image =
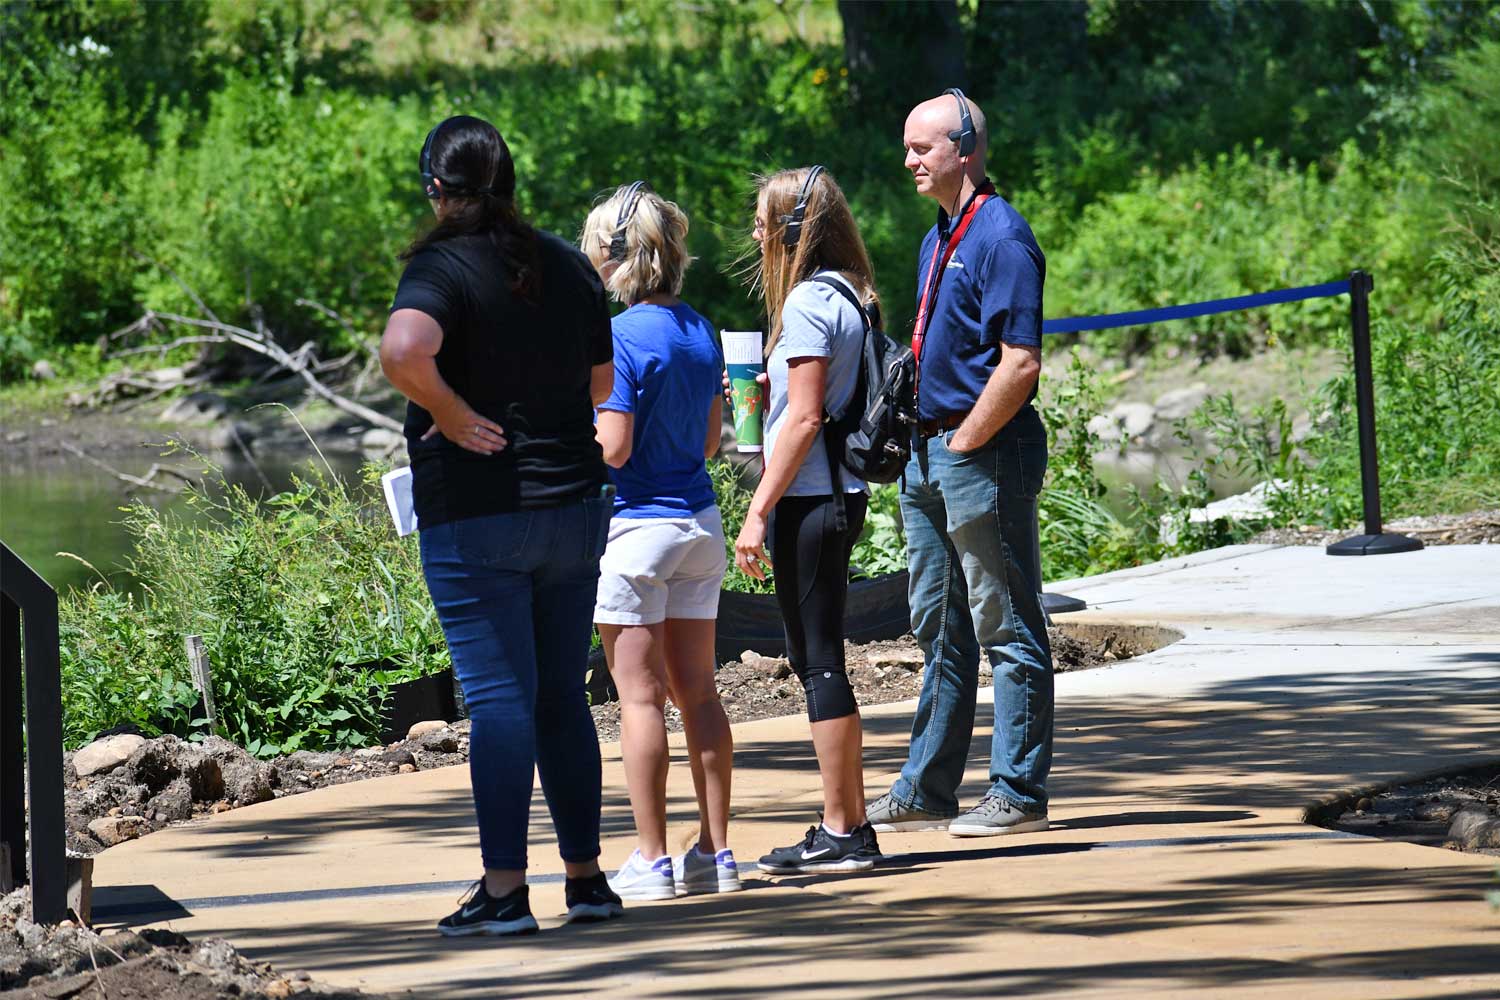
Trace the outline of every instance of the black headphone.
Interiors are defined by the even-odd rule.
[[[431,160],[434,143],[444,126],[454,119],[448,118],[434,126],[428,133],[419,157],[419,169],[423,182],[424,193],[428,199],[436,200],[446,195],[455,197],[479,194],[494,194],[494,187],[489,185],[479,188],[469,189],[448,183],[433,172]],[[447,187],[446,192],[438,187],[439,180]]]
[[[975,152],[977,145],[977,135],[968,103],[961,89],[957,88],[949,88],[943,93],[954,96],[958,103],[960,118],[960,129],[949,131],[948,138],[958,144],[960,156],[968,156]]]
[[[625,227],[635,212],[642,197],[652,190],[647,182],[638,180],[629,185],[625,193],[617,218],[615,230],[610,239],[609,254],[611,260],[621,262],[625,260],[627,253],[627,237]]]
[[[794,247],[799,243],[801,227],[803,223],[813,185],[819,174],[826,170],[822,165],[814,165],[809,171],[802,185],[796,204],[790,214],[780,216],[780,220],[786,227],[782,235],[782,243],[788,247]]]

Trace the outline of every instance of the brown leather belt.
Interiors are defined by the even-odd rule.
[[[918,425],[918,433],[923,438],[930,438],[946,430],[954,429],[960,426],[967,417],[969,413],[963,413],[922,421]]]

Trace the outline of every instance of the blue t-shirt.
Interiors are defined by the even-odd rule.
[[[1002,344],[1041,346],[1045,259],[1026,220],[1005,199],[993,194],[978,210],[941,276],[924,337],[919,379],[919,412],[923,421],[969,412],[999,362]],[[917,294],[920,299],[938,242],[940,228],[945,235],[956,222],[940,209],[939,224],[927,232],[918,259]]]
[[[705,466],[704,451],[709,411],[722,389],[723,360],[712,325],[684,302],[671,307],[641,303],[627,309],[612,320],[615,373],[613,392],[600,409],[634,414],[632,453],[622,468],[609,470],[616,489],[615,516],[631,518],[687,517],[715,504],[715,495]]]

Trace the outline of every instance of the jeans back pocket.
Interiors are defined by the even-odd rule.
[[[453,523],[453,544],[460,557],[467,562],[494,568],[503,568],[522,557],[532,532],[536,512],[525,510],[464,519]]]

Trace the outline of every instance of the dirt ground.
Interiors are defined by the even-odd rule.
[[[221,1000],[232,997],[244,1000],[273,1000],[300,995],[336,1000],[352,1000],[374,996],[316,982],[305,972],[280,973],[268,964],[250,962],[222,939],[208,939],[195,946],[180,934],[161,929],[123,931],[102,935],[68,921],[54,927],[31,922],[29,894],[23,887],[0,899],[0,996],[25,1000]]]
[[[1500,857],[1500,762],[1482,767],[1393,786],[1375,793],[1351,798],[1313,819],[1330,828],[1387,839]]]
[[[1474,544],[1500,544],[1500,510],[1482,510],[1459,514],[1447,514],[1402,518],[1383,525],[1386,531],[1415,537],[1427,545]],[[1362,526],[1352,526],[1338,531],[1281,528],[1264,530],[1250,541],[1257,544],[1304,545],[1324,545],[1363,531]]]

